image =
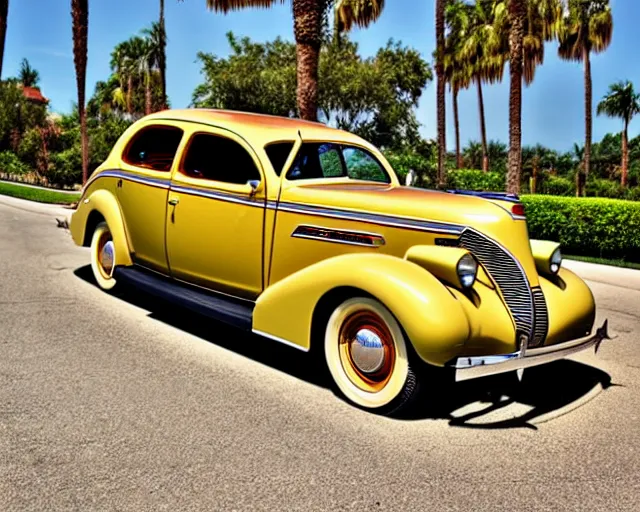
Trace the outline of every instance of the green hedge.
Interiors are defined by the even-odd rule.
[[[640,202],[600,198],[576,198],[535,195],[526,195],[521,197],[526,209],[527,221],[530,237],[534,239],[552,240],[560,243],[565,254],[623,259],[627,261],[640,262]]]

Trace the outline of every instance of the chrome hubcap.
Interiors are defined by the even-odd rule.
[[[373,373],[379,371],[382,367],[385,361],[385,347],[380,337],[372,330],[365,328],[357,331],[355,338],[350,342],[350,352],[352,361],[359,370],[364,373]]]
[[[114,264],[115,253],[114,252],[114,243],[110,240],[104,244],[100,253],[100,264],[107,275],[111,276],[113,270]]]

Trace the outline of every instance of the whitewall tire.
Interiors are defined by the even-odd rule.
[[[418,380],[410,365],[408,348],[403,331],[393,315],[385,306],[375,299],[366,297],[355,297],[345,301],[334,310],[329,319],[326,327],[324,344],[326,361],[330,373],[339,391],[350,401],[363,408],[387,414],[398,411],[410,403],[418,392]]]
[[[91,265],[94,277],[99,287],[106,291],[110,291],[114,289],[116,285],[116,281],[113,277],[113,272],[116,266],[115,253],[115,248],[111,234],[106,222],[102,222],[97,225],[92,237],[91,246]]]

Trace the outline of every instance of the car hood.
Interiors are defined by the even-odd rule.
[[[299,204],[319,206],[332,209],[349,210],[444,223],[473,228],[498,242],[506,248],[520,261],[533,285],[537,280],[537,274],[531,250],[525,221],[515,219],[508,210],[510,203],[478,197],[396,185],[355,183],[322,183],[304,184],[286,189],[281,197],[283,201]]]

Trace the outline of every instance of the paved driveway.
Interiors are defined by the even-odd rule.
[[[0,197],[0,510],[169,510],[489,510],[640,510],[640,289],[629,276],[595,266],[582,267],[599,304],[599,322],[608,317],[617,340],[603,344],[597,357],[590,353],[525,373],[522,386],[501,378],[462,383],[449,391],[434,388],[435,409],[419,409],[405,420],[383,418],[357,410],[338,399],[327,386],[327,377],[310,362],[307,355],[258,337],[249,336],[138,296],[114,297],[101,292],[91,283],[88,250],[74,246],[67,231],[56,227],[55,216],[65,211]]]

